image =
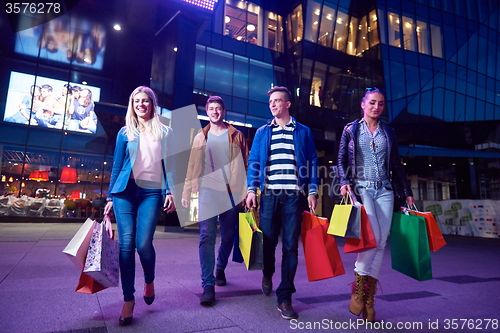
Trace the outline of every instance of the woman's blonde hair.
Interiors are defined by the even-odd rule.
[[[138,86],[131,94],[129,100],[126,117],[126,129],[125,133],[127,136],[129,141],[134,141],[135,137],[139,135],[139,123],[134,108],[134,97],[138,94],[142,92],[147,94],[152,104],[152,116],[150,120],[150,124],[151,134],[154,141],[159,141],[165,135],[166,131],[166,126],[162,124],[160,120],[160,116],[157,109],[158,103],[157,96],[151,88],[144,86]]]

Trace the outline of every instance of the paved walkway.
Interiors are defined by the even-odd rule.
[[[203,307],[198,303],[201,290],[198,256],[198,230],[192,229],[178,233],[163,232],[164,228],[159,226],[155,235],[155,245],[157,254],[156,301],[149,307],[142,300],[142,273],[136,277],[136,301],[133,326],[119,328],[118,319],[122,304],[121,288],[110,288],[92,295],[73,292],[79,276],[78,270],[61,252],[81,224],[74,223],[0,223],[0,332],[198,332],[230,333],[235,332],[413,332],[500,332],[500,240],[446,235],[448,245],[432,255],[434,280],[418,282],[391,269],[390,248],[387,248],[380,280],[383,291],[376,296],[377,319],[381,320],[370,330],[348,312],[349,284],[353,280],[352,269],[356,254],[341,254],[347,274],[322,281],[308,282],[301,247],[293,305],[299,316],[298,321],[287,321],[281,318],[276,306],[275,293],[267,297],[260,292],[261,271],[246,271],[244,265],[231,262],[226,270],[228,286],[216,287],[217,303],[212,307]],[[338,238],[338,246],[342,252],[343,239]],[[274,285],[279,285],[279,275],[274,276]],[[280,244],[276,253],[282,252]]]

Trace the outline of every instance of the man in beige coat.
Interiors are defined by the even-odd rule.
[[[182,205],[187,208],[192,193],[199,193],[198,215],[200,232],[199,251],[203,292],[199,302],[203,305],[212,305],[215,301],[215,294],[214,285],[222,286],[226,284],[225,270],[233,245],[238,223],[238,206],[244,199],[246,195],[246,174],[248,155],[248,147],[242,132],[223,120],[226,112],[223,99],[218,96],[211,96],[206,103],[206,110],[210,123],[195,136],[191,150],[182,198]],[[215,264],[215,245],[217,229],[217,219],[219,220],[221,241],[218,251],[217,263]],[[214,269],[216,264],[216,272],[214,277]]]

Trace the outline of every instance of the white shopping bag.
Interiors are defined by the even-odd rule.
[[[94,226],[100,224],[95,221],[89,218],[85,222],[80,228],[62,252],[68,255],[71,261],[77,266],[79,270],[83,269],[85,264],[87,253]]]

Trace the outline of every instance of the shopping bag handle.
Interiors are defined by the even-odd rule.
[[[309,209],[310,214],[312,214],[313,216],[317,216],[316,212],[315,214],[315,209],[311,207],[309,208],[310,210]]]
[[[351,192],[349,191],[347,191],[346,195],[342,197],[340,204],[341,205],[353,205],[352,197],[351,196]]]
[[[114,240],[114,233],[112,227],[111,220],[109,216],[110,215],[106,215],[108,214],[104,215],[102,223],[105,223],[105,227],[106,231],[112,240],[113,238]]]
[[[405,201],[404,208],[405,208],[409,210],[414,210],[412,211],[420,212],[417,207],[415,203],[410,207]]]
[[[247,213],[251,213],[252,215],[256,226],[258,227],[260,223],[260,221],[256,207],[253,207],[249,208],[245,207],[244,212]]]

